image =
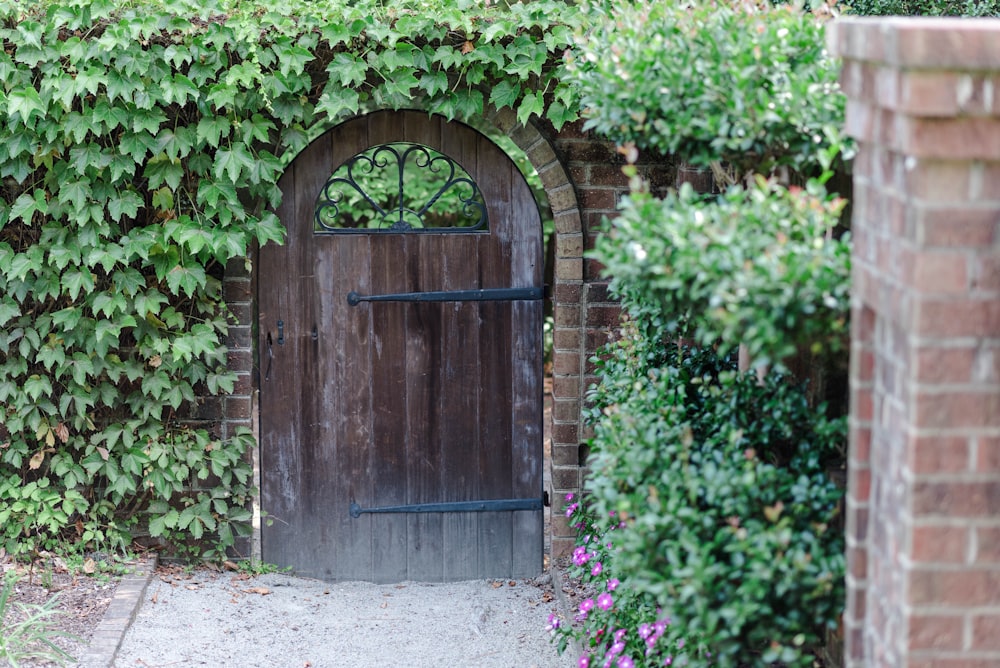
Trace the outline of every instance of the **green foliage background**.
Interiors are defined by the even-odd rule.
[[[127,545],[142,512],[151,534],[183,547],[190,539],[208,539],[206,557],[227,549],[247,526],[252,474],[245,456],[253,437],[243,431],[225,440],[188,420],[198,413],[198,396],[231,392],[235,378],[226,368],[228,316],[220,282],[228,263],[245,261],[253,244],[282,240],[283,229],[271,210],[281,196],[276,184],[285,164],[315,135],[340,118],[378,107],[420,106],[453,119],[479,115],[487,104],[514,109],[520,122],[543,115],[557,127],[575,116],[574,90],[560,81],[561,56],[581,18],[578,10],[564,3],[543,1],[506,8],[467,2],[377,2],[95,1],[0,1],[0,180],[0,405],[0,544],[13,554],[67,540],[107,549]]]
[[[830,475],[843,463],[844,419],[808,402],[801,379],[790,378],[789,359],[806,350],[820,357],[841,354],[849,307],[850,240],[839,225],[844,202],[825,188],[852,150],[842,132],[845,101],[837,84],[838,64],[824,51],[823,14],[764,3],[694,3],[686,6],[641,0],[604,4],[603,17],[580,38],[568,76],[579,86],[586,126],[615,139],[632,158],[643,150],[714,170],[720,192],[695,194],[689,186],[659,199],[633,174],[632,190],[592,251],[627,313],[621,337],[594,360],[601,383],[588,396],[593,429],[587,498],[606,559],[599,577],[620,579],[612,609],[587,614],[580,633],[597,663],[614,662],[623,642],[636,666],[664,665],[660,653],[673,652],[672,665],[735,667],[810,666],[843,608],[844,555],[838,503],[843,494]],[[670,618],[669,645],[643,648],[641,623]],[[749,359],[747,371],[737,372],[734,357],[741,344]],[[577,549],[593,550],[584,538]]]

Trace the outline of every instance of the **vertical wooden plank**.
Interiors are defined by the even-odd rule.
[[[301,427],[296,412],[288,411],[284,402],[290,389],[286,387],[289,377],[280,371],[283,360],[280,355],[277,368],[275,360],[278,332],[277,322],[287,317],[288,305],[296,299],[288,281],[272,282],[267,279],[279,275],[285,258],[297,250],[293,240],[289,238],[283,248],[271,242],[260,249],[258,271],[263,278],[259,285],[258,306],[259,351],[261,360],[260,393],[261,426],[260,439],[262,478],[261,485],[261,506],[265,521],[262,527],[262,558],[269,562],[285,566],[294,566],[294,555],[286,553],[292,528],[289,522],[295,509],[296,491],[299,485],[297,451],[289,445]],[[295,202],[295,167],[294,163],[283,176],[280,182],[284,197],[277,213],[286,225],[293,217]]]
[[[314,317],[314,295],[312,249],[309,243],[311,232],[301,222],[309,219],[315,194],[325,177],[320,175],[328,169],[329,153],[321,141],[305,151],[290,169],[290,178],[282,182],[284,197],[279,214],[289,230],[284,248],[268,246],[262,249],[262,269],[268,277],[257,285],[262,290],[260,320],[263,350],[266,358],[261,390],[263,487],[262,508],[271,524],[262,534],[262,554],[276,563],[291,566],[304,574],[314,574],[317,568],[312,547],[299,540],[299,536],[313,528],[318,514],[310,470],[316,466],[321,455],[316,446],[320,433],[315,414],[315,405],[304,399],[304,388],[310,381],[302,377],[300,370],[316,366],[316,350],[309,345],[309,323]]]
[[[482,426],[479,469],[481,491],[485,499],[511,498],[511,366],[510,354],[512,306],[510,302],[483,302],[481,306],[480,356],[482,360],[480,410]],[[510,173],[508,169],[476,169],[475,178],[481,189],[488,207],[490,236],[480,237],[480,280],[483,287],[509,287],[511,242],[510,223]],[[510,575],[512,567],[512,514],[508,512],[487,512],[480,515],[480,531],[481,577],[504,577]],[[479,154],[483,165],[492,156],[483,146],[484,137],[480,142]]]
[[[439,405],[442,427],[442,484],[445,490],[444,501],[470,501],[484,498],[479,481],[480,418],[479,409],[481,392],[479,339],[480,321],[480,305],[473,303],[452,303],[442,310],[442,391]],[[480,514],[469,512],[447,513],[443,519],[443,547],[447,565],[446,578],[453,581],[478,579],[480,572],[479,533]],[[442,289],[449,290],[480,288],[477,254],[481,232],[448,234],[448,253],[444,255]],[[474,133],[447,131],[442,136],[442,152],[455,160],[472,175],[477,169],[477,138]]]
[[[516,498],[540,498],[542,494],[543,438],[542,335],[543,303],[539,301],[513,303],[512,336],[512,363],[512,488]],[[511,282],[514,287],[542,285],[543,255],[541,221],[537,206],[525,181],[514,165],[509,163],[512,176],[512,220],[515,230],[512,246]],[[544,523],[543,510],[517,511],[512,515],[514,538],[511,574],[516,577],[533,577],[543,569]]]
[[[321,382],[329,386],[330,400],[322,406],[329,436],[336,445],[336,463],[330,469],[312,472],[318,477],[317,486],[323,490],[325,516],[324,523],[331,526],[336,538],[333,548],[316,557],[325,562],[333,580],[374,580],[374,563],[373,518],[369,515],[350,517],[351,501],[368,508],[374,501],[372,482],[372,387],[373,377],[371,347],[372,325],[368,310],[348,305],[346,296],[352,291],[364,293],[371,289],[372,277],[370,239],[365,235],[343,234],[314,237],[317,247],[323,249],[324,262],[317,272],[332,287],[323,297],[324,316],[320,330],[320,345],[327,363]],[[344,162],[369,146],[367,123],[360,119],[337,127],[329,133],[334,165],[327,178]]]
[[[374,580],[373,516],[365,514],[357,518],[351,517],[349,506],[352,501],[366,508],[374,502],[372,483],[372,373],[370,312],[366,309],[349,306],[346,295],[353,290],[364,293],[370,290],[372,282],[368,261],[371,253],[369,238],[365,235],[337,235],[328,239],[334,242],[333,262],[324,267],[333,286],[326,304],[330,315],[320,336],[322,347],[331,369],[325,376],[327,385],[336,387],[329,392],[339,400],[324,405],[328,423],[337,445],[336,465],[324,471],[313,473],[323,477],[317,484],[326,491],[324,507],[329,511],[326,520],[334,529],[337,538],[333,549],[322,554],[336,580]]]
[[[406,348],[407,352],[406,376],[407,467],[409,504],[417,504],[441,501],[442,484],[441,475],[441,417],[438,400],[441,392],[442,349],[441,316],[443,305],[439,303],[412,303],[407,308]],[[443,517],[441,513],[407,514],[408,544],[408,579],[416,581],[440,581],[444,579],[444,557],[442,541]],[[448,239],[443,235],[414,233],[404,235],[407,241],[405,258],[399,263],[406,267],[411,292],[441,290],[441,263]],[[440,122],[418,112],[403,112],[400,116],[403,134],[408,141],[427,146],[440,145]],[[406,202],[407,207],[418,210],[424,202]],[[409,165],[411,169],[421,169],[416,165]]]
[[[406,305],[394,303],[364,303],[357,306],[370,311],[373,374],[371,387],[372,399],[372,478],[373,490],[372,507],[407,504],[406,473],[407,464],[406,441]],[[397,582],[407,579],[406,557],[407,529],[405,516],[393,514],[372,515],[374,574],[375,582]],[[407,290],[406,278],[396,264],[404,248],[402,235],[371,235],[372,295]]]
[[[370,310],[372,327],[371,338],[373,367],[372,398],[372,461],[373,507],[408,504],[407,479],[407,401],[406,388],[407,351],[406,347],[407,305],[398,303],[367,303],[356,307]],[[405,515],[393,514],[372,515],[373,536],[374,580],[378,582],[397,582],[407,579],[407,523]],[[371,239],[372,294],[404,292],[411,288],[408,278],[400,263],[406,252],[406,238],[399,234],[372,234]],[[370,146],[397,140],[401,134],[395,114],[373,114],[366,117]]]

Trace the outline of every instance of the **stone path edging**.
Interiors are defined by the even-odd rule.
[[[575,606],[571,606],[563,589],[564,583],[559,569],[551,565],[549,571],[552,578],[552,583],[558,605],[564,616],[563,624],[571,624],[576,610]],[[583,648],[578,639],[573,638],[570,642],[567,651],[573,651],[577,657],[583,656],[584,652]]]
[[[138,564],[133,572],[123,576],[117,585],[114,596],[101,621],[91,637],[89,644],[76,663],[77,668],[111,668],[127,631],[133,622],[140,606],[145,592],[153,576],[157,563],[157,558],[155,554]]]

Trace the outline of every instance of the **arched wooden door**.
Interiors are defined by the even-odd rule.
[[[290,165],[280,184],[284,196],[279,214],[289,233],[285,244],[262,247],[258,265],[261,484],[263,559],[307,576],[331,580],[434,581],[534,575],[542,569],[542,232],[537,205],[519,170],[495,144],[468,126],[418,112],[377,112],[345,122],[317,139]],[[397,181],[404,198],[432,197],[437,219],[427,222],[422,204],[394,197]],[[370,201],[359,194],[379,174],[389,174]],[[411,186],[433,172],[430,187]],[[375,202],[374,214],[351,213]]]

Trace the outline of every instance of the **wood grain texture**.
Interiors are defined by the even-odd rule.
[[[262,247],[258,267],[259,341],[263,369],[267,367],[269,336],[274,356],[270,374],[261,378],[262,507],[275,522],[262,528],[263,557],[268,562],[291,566],[299,573],[329,580],[430,581],[534,575],[542,569],[542,511],[348,515],[351,501],[365,508],[419,503],[541,497],[542,489],[542,302],[346,303],[347,294],[542,286],[542,237],[537,205],[517,168],[492,142],[469,127],[419,112],[378,112],[343,123],[318,139],[292,163],[282,180],[283,202],[278,213],[289,231],[286,245]],[[421,143],[449,156],[461,165],[482,189],[489,216],[489,232],[314,234],[312,214],[318,192],[337,166],[370,146],[397,141]],[[285,345],[275,346],[276,321],[285,322]]]

